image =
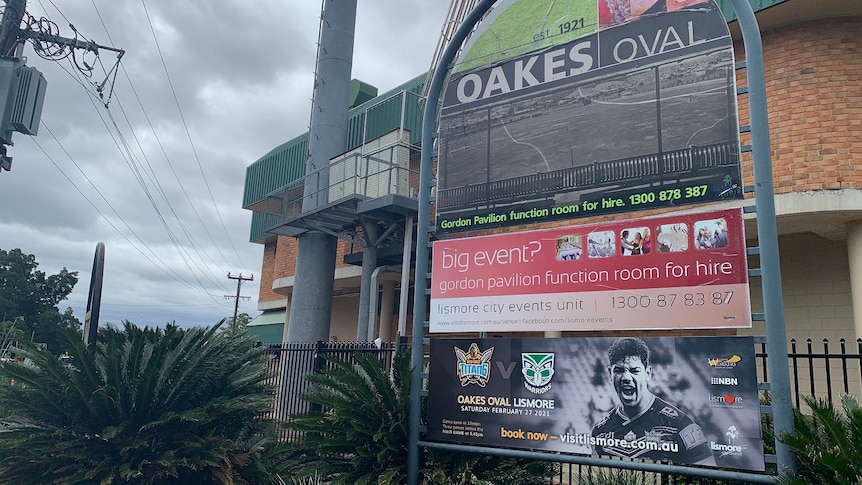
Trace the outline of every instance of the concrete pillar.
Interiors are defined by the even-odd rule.
[[[852,304],[853,308],[854,326],[856,338],[862,338],[862,221],[859,220],[846,223],[848,254]]]
[[[283,324],[283,331],[282,342],[288,342],[288,331],[290,320],[291,304],[291,300],[292,294],[288,294],[286,298],[285,317]]]
[[[357,0],[324,0],[321,20],[315,81],[309,135],[309,156],[306,166],[306,178],[302,211],[307,212],[322,208],[328,200],[329,175],[328,168],[331,159],[346,151],[349,97]],[[294,300],[290,313],[288,341],[293,342],[329,340],[337,240],[335,236],[317,231],[310,231],[298,236],[298,252],[295,276]]]
[[[332,305],[337,239],[325,233],[309,232],[300,236],[298,240],[298,250],[293,297],[289,315],[288,342],[312,342],[329,340]]]
[[[377,268],[377,248],[375,244],[379,234],[378,226],[376,220],[364,220],[362,225],[365,244],[363,248],[362,261],[362,271],[360,287],[360,296],[357,327],[357,341],[366,341],[373,329],[369,329],[369,321],[370,305],[373,299],[376,303],[376,298],[372,298],[372,292],[377,293],[377,287],[371,288],[372,273]]]
[[[380,307],[380,320],[378,336],[384,341],[388,341],[392,340],[392,321],[394,312],[395,290],[395,281],[386,279],[382,283],[382,291]]]

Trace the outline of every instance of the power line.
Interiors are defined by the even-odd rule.
[[[152,185],[161,196],[189,243],[198,258],[203,262],[203,257],[198,249],[200,245],[180,219],[162,186],[144,150],[118,97],[117,102],[135,141],[149,170],[144,172]],[[165,220],[164,225],[167,233],[174,243],[177,250],[186,253],[191,261],[200,271],[205,272],[185,249]],[[134,165],[134,157],[121,131],[114,118],[110,108],[105,108],[115,128],[123,142]],[[213,277],[208,279],[219,287],[225,288],[208,265],[204,264],[205,269]],[[157,206],[156,200],[150,200],[159,218],[163,217]],[[149,192],[145,186],[145,182],[140,182],[149,196]],[[211,263],[216,263],[210,258]]]
[[[163,272],[163,273],[194,291],[200,290],[186,282],[176,274],[172,274],[161,266],[157,264],[116,226],[81,189],[37,141],[33,138],[33,142],[42,152],[46,157],[73,187],[114,230],[148,261],[156,268]],[[143,245],[155,255],[155,253],[136,235]],[[166,263],[156,256],[165,267],[169,267]],[[202,294],[212,297],[209,293],[204,290]]]
[[[225,258],[201,217],[185,188],[186,184],[182,183],[166,150],[129,75],[124,66],[121,67],[144,117],[147,122],[154,137],[179,187],[201,226],[206,233],[213,245],[222,257],[226,266],[230,266],[229,261]],[[146,164],[149,169],[148,176],[161,195],[168,207],[179,223],[180,221],[161,184],[158,180],[158,176],[144,150],[135,131],[123,105],[118,96],[117,103]],[[180,227],[186,235],[195,252],[203,259],[197,249],[200,244],[195,242],[193,237],[184,225],[180,223]],[[93,5],[109,39],[110,35],[94,2]],[[218,264],[205,252],[211,263]],[[211,273],[215,279],[215,274]]]
[[[213,295],[208,292],[205,287],[189,264],[190,257],[187,259],[182,246],[167,223],[134,162],[134,157],[122,133],[107,106],[106,111],[111,120],[117,135],[120,139],[119,143],[110,128],[101,116],[101,111],[96,107],[91,97],[90,101],[121,154],[124,160],[148,199],[162,224],[177,253],[195,280],[207,296],[216,301]],[[221,283],[215,280],[210,281],[217,286],[224,287]],[[192,260],[193,263],[201,270],[200,266]],[[139,240],[144,241],[139,236]]]
[[[223,260],[230,265],[228,260],[221,251],[219,246],[208,229],[208,225],[203,221],[196,204],[192,202],[191,198],[179,176],[150,117],[130,76],[124,66],[120,66],[145,119],[178,185],[196,218]],[[138,140],[135,130],[131,128],[131,123],[122,104],[118,99],[118,104],[146,162],[152,174],[151,180],[159,189],[169,207],[173,211],[173,207],[169,202],[166,195],[158,182],[158,177]],[[182,121],[184,125],[199,167],[204,178],[211,200],[215,203],[210,187],[207,181],[189,131],[185,121],[165,63],[162,56],[162,62]],[[214,206],[228,240],[236,255],[239,263],[245,265],[245,263],[237,252],[225,227],[217,206]],[[111,40],[111,35],[95,2],[91,0],[94,9],[109,40]],[[184,226],[181,226],[188,236],[192,245],[196,252],[195,242]],[[155,42],[161,58],[161,53],[157,38],[153,32]],[[212,263],[216,264],[209,255],[205,253]],[[148,13],[144,4],[145,13]],[[152,23],[150,26],[152,31]]]
[[[123,149],[112,133],[106,122],[101,116],[100,111],[90,97],[90,100],[108,132],[112,137],[121,154],[145,192],[164,226],[173,245],[189,271],[200,287],[203,293],[211,298],[214,302],[218,303],[217,299],[208,291],[189,264],[181,246],[156,205],[133,161],[128,160],[133,157],[123,136],[121,131],[112,117],[116,131],[128,153],[123,153]],[[75,161],[44,121],[43,124],[61,148],[86,179],[113,211],[123,222],[132,234],[160,261],[168,268],[173,271],[143,240],[131,227],[113,206],[107,200],[96,187],[92,181]],[[194,288],[175,272],[173,272],[176,280],[180,281],[190,287]],[[225,290],[224,286],[217,280],[209,281]],[[200,271],[202,269],[192,260]],[[106,110],[109,115],[111,110]]]
[[[188,240],[192,249],[201,261],[204,259],[199,250],[201,246],[180,219],[161,184],[155,171],[150,163],[145,151],[142,146],[138,138],[118,95],[117,103],[133,137],[149,170],[144,170],[144,174],[162,198],[165,204],[176,220],[179,227]],[[122,143],[122,147],[115,137],[114,140],[123,157],[145,194],[149,198],[150,202],[159,218],[164,221],[164,218],[156,202],[150,193],[135,163],[135,157],[132,153],[121,130],[113,117],[110,107],[103,104],[102,106],[108,114],[116,132]],[[177,252],[183,252],[188,256],[190,261],[202,272],[209,272],[211,278],[206,278],[212,283],[226,290],[209,265],[204,265],[205,270],[198,265],[194,258],[185,250],[183,245],[179,241],[170,227],[165,220],[163,224]],[[207,256],[213,265],[218,265],[211,258],[208,253],[204,252]],[[112,132],[103,118],[102,120],[108,132]],[[92,104],[101,118],[101,113],[94,103]],[[217,246],[216,242],[210,238],[215,248]],[[185,256],[181,254],[180,256],[185,260]],[[123,153],[124,148],[127,153]]]
[[[195,270],[191,268],[190,264],[193,264],[199,271],[205,275],[209,271],[209,282],[224,289],[223,285],[213,272],[211,267],[205,264],[206,271],[198,265],[197,260],[188,253],[180,242],[159,208],[157,202],[148,188],[145,180],[137,166],[138,162],[135,161],[135,157],[111,112],[107,101],[100,104],[102,104],[106,110],[120,141],[118,142],[115,136],[114,141],[121,153],[126,152],[123,157],[135,178],[153,207],[176,251],[193,276],[199,283],[203,289],[203,285],[197,277]],[[192,249],[197,254],[197,258],[202,261],[203,257],[194,238],[179,218],[158,179],[155,172],[152,167],[128,118],[121,104],[120,106],[121,111],[148,167],[149,171],[143,170],[146,176],[159,193],[176,220],[180,228],[187,238]],[[86,84],[78,78],[80,69],[73,74],[61,66],[60,67],[68,74],[86,89],[87,93],[91,95],[91,104],[95,96],[90,89],[87,89]],[[108,131],[111,131],[104,119],[102,121]],[[68,21],[64,14],[60,10],[60,14]],[[218,249],[217,244],[213,241],[214,246]],[[101,65],[101,58],[97,56],[97,57]],[[55,8],[58,7],[52,2]]]
[[[196,261],[203,261],[202,248],[180,219],[146,154],[126,112],[118,98],[120,110],[140,152],[143,162],[137,157],[107,103],[102,102],[113,130],[100,112],[99,117],[123,157],[136,181],[143,191],[179,256],[202,291],[218,304],[199,278],[194,266],[205,276],[207,272]],[[53,132],[46,126],[51,135],[91,186],[129,231],[164,267],[158,265],[111,221],[71,178],[59,166],[37,142],[37,146],[91,206],[128,242],[152,264],[176,280],[191,288],[196,288],[184,280],[149,247],[95,185],[92,180],[74,160]],[[43,17],[38,21],[28,14],[28,27],[26,33],[33,41],[38,53],[44,51],[48,59],[60,59],[69,57],[69,52],[78,47],[93,52],[106,75],[111,75],[99,58],[95,43],[62,38],[53,34],[56,24]],[[158,42],[155,31],[145,4],[142,0],[149,24],[174,100],[210,197],[226,236],[238,260],[243,262],[232,241],[220,213],[180,106],[179,101]],[[89,85],[80,79],[81,74],[89,76],[93,69],[85,62],[86,71],[73,58],[72,63],[77,69],[71,72],[64,67],[59,66],[84,88],[95,109],[95,96],[102,100],[102,90],[108,79],[102,85],[89,83],[96,87],[95,94]],[[158,193],[175,219],[197,257],[193,257],[181,242],[162,211],[150,186]],[[203,221],[172,164],[160,139],[159,144],[183,193],[219,254],[227,261]],[[124,73],[151,129],[158,139],[158,135],[124,66]],[[210,282],[224,288],[209,265],[203,264],[213,277]],[[68,23],[69,20],[53,1],[49,0],[51,4]],[[107,34],[107,29],[94,1],[94,7]],[[50,48],[48,42],[58,42],[57,48]],[[118,64],[111,69],[116,77]],[[69,23],[77,38],[79,32]],[[211,262],[215,263],[207,252],[203,251]],[[54,38],[46,40],[46,35]],[[29,27],[35,25],[35,30]]]
[[[217,205],[203,168],[189,129],[183,114],[175,89],[159,44],[157,36],[148,11],[145,0],[141,0],[148,23],[153,36],[154,41],[174,100],[196,161],[213,205],[215,211],[229,243],[231,246],[238,260],[241,264],[245,265],[236,249],[224,223],[223,219]]]
[[[122,134],[111,111],[107,110],[108,116],[119,136],[123,146],[128,155],[127,164],[133,172],[151,205],[155,211],[158,219],[165,230],[177,253],[194,278],[203,289],[205,287],[198,277],[196,272],[191,268],[190,263],[191,258],[187,258],[188,254],[185,254],[181,244],[165,219],[145,182],[141,176],[137,166],[134,162],[132,153],[125,138]],[[191,263],[200,268],[192,259]],[[209,296],[214,299],[212,295]]]

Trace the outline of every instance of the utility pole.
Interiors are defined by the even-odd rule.
[[[16,50],[19,42],[20,26],[25,12],[26,0],[7,0],[3,11],[2,20],[0,20],[0,92],[0,127],[0,172],[11,169],[12,158],[7,156],[7,145],[11,145],[11,130],[7,131],[6,121],[7,117],[7,111],[6,107],[13,96],[12,86],[15,80],[13,72],[23,64]]]
[[[14,48],[17,42],[20,31],[20,26],[25,12],[26,0],[6,0],[2,18],[0,21],[0,56],[7,57],[15,57]]]
[[[234,298],[235,300],[235,308],[232,322],[230,327],[232,336],[236,334],[237,330],[238,307],[240,299],[250,299],[250,297],[240,295],[241,284],[246,281],[253,281],[253,275],[246,277],[240,273],[237,277],[228,272],[227,277],[237,281],[237,288],[235,296],[225,295],[225,299]]]
[[[36,19],[26,13],[26,0],[5,0],[0,27],[0,172],[11,170],[12,157],[7,156],[7,146],[12,146],[12,132],[18,132],[33,136],[38,133],[47,82],[38,69],[26,66],[26,60],[22,56],[24,43],[30,40],[37,55],[45,59],[58,61],[83,50],[98,56],[100,48],[118,53],[117,61],[107,74],[104,81],[96,84],[98,93],[102,97],[103,91],[112,75],[116,76],[118,64],[124,53],[122,49],[105,46],[93,42],[63,37],[53,33],[58,26],[47,19]],[[80,71],[90,73],[94,69],[86,62],[81,62],[82,68],[75,61]],[[106,107],[111,97],[110,93],[103,101]],[[26,28],[20,27],[27,17]]]

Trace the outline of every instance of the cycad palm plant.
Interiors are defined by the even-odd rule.
[[[816,484],[857,485],[862,482],[862,409],[853,397],[846,395],[841,398],[842,410],[837,409],[830,403],[811,397],[805,397],[804,400],[812,414],[805,414],[798,410],[794,411],[794,432],[781,436],[781,441],[793,451],[797,459],[797,474],[783,476],[782,483],[789,484]]]
[[[150,328],[139,329],[126,321],[123,330],[103,328],[95,355],[88,352],[76,331],[62,333],[71,354],[71,363],[64,363],[46,351],[34,348],[25,351],[33,365],[2,364],[0,371],[19,385],[0,388],[0,405],[15,410],[0,435],[0,484],[74,484],[79,483],[120,484],[220,484],[243,483],[239,469],[250,464],[262,447],[267,423],[262,417],[272,401],[264,382],[266,355],[248,337],[217,334],[218,327],[183,329],[171,324],[164,329]]]
[[[306,375],[313,387],[305,399],[321,405],[323,411],[292,416],[287,427],[304,433],[302,440],[295,445],[296,453],[293,464],[298,473],[303,470],[316,473],[333,484],[401,483],[406,475],[407,430],[410,386],[409,353],[400,351],[394,358],[390,376],[375,355],[356,355],[354,362],[336,359],[330,361],[331,366],[323,373]]]

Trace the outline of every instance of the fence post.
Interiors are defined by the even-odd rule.
[[[842,337],[839,342],[840,342],[842,370],[843,380],[843,394],[849,394],[849,385],[848,374],[847,361],[846,340]]]
[[[798,374],[797,345],[797,342],[795,338],[791,340],[792,364],[793,371],[794,391],[795,400],[797,409],[800,405],[799,375]]]
[[[325,351],[325,346],[326,342],[322,340],[318,340],[316,343],[314,353],[313,369],[312,369],[314,373],[320,373],[324,369],[325,363],[325,359],[324,355]]]
[[[327,342],[322,340],[318,340],[315,345],[313,361],[313,373],[322,373],[325,368],[326,360],[325,354],[327,349]],[[315,402],[311,404],[311,412],[318,413],[322,412],[322,406],[318,403]]]
[[[858,338],[857,338],[856,342],[857,346],[857,357],[859,366],[860,378],[860,382],[862,382],[862,339]]]
[[[807,359],[808,366],[809,386],[809,392],[812,397],[816,396],[815,384],[814,363],[813,357],[814,353],[813,348],[813,342],[811,338],[806,339]]]
[[[824,355],[825,369],[827,389],[827,396],[829,404],[832,405],[833,403],[832,394],[831,371],[830,367],[831,365],[831,356],[829,352],[828,345],[828,339],[823,338]]]

